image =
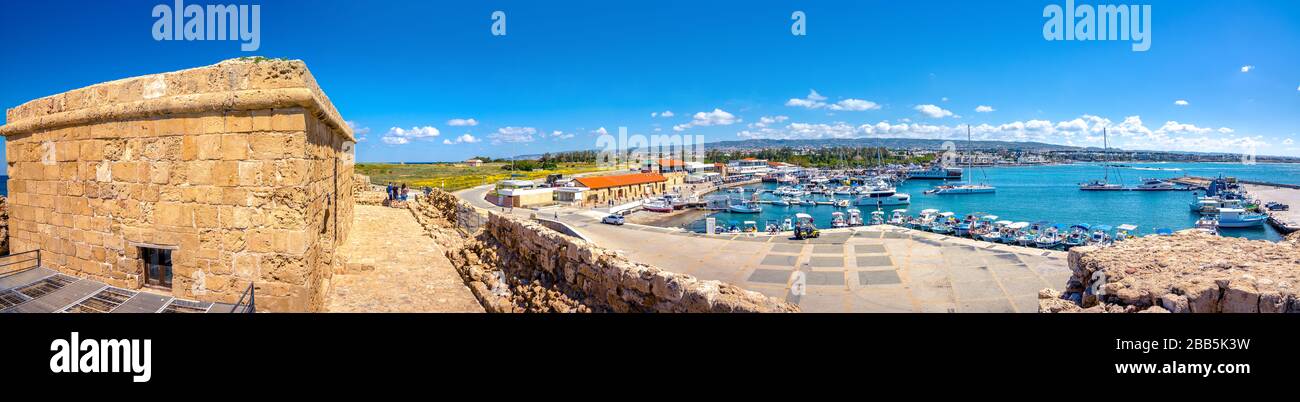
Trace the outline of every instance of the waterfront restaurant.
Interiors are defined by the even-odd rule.
[[[620,175],[585,177],[574,179],[586,191],[582,191],[584,205],[601,205],[613,202],[618,203],[636,200],[664,193],[668,188],[668,180],[665,176],[658,173],[635,173]]]

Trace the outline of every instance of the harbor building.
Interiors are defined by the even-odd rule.
[[[574,179],[585,190],[581,191],[584,205],[598,205],[616,202],[635,200],[665,193],[670,187],[670,183],[664,175],[657,173],[635,173],[631,174],[584,177]]]
[[[30,101],[6,111],[7,124],[0,128],[5,138],[9,171],[9,232],[12,253],[39,251],[41,266],[69,276],[96,280],[115,288],[146,291],[179,298],[228,303],[254,292],[259,311],[320,311],[334,271],[336,247],[347,238],[353,217],[353,134],[301,60],[232,59],[210,66],[112,81]]]

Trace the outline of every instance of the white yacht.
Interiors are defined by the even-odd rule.
[[[926,191],[927,194],[942,195],[984,194],[996,192],[996,187],[983,183],[955,183],[937,186],[930,190]],[[968,144],[970,141],[970,127],[968,123]],[[974,179],[974,173],[971,178]],[[981,173],[983,172],[981,167]]]
[[[1150,178],[1146,179],[1142,179],[1142,183],[1134,189],[1138,191],[1167,191],[1175,189],[1175,184],[1160,179]]]
[[[910,205],[910,195],[903,193],[897,193],[895,188],[889,187],[883,188],[868,188],[858,194],[853,203],[855,206],[876,207],[906,205]]]
[[[960,168],[948,168],[937,164],[925,169],[920,169],[910,170],[907,172],[909,179],[936,180],[960,179],[964,171]]]

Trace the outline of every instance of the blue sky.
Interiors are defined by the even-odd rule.
[[[911,137],[964,138],[967,123],[979,138],[1100,146],[1101,127],[1108,127],[1111,144],[1126,148],[1246,152],[1253,146],[1261,154],[1300,155],[1300,70],[1300,1],[1152,1],[1151,48],[1139,53],[1122,41],[1045,41],[1043,7],[1066,1],[814,1],[625,1],[479,1],[443,2],[261,1],[261,49],[243,53],[235,41],[153,41],[151,31],[155,1],[5,2],[0,17],[0,36],[7,38],[6,59],[0,63],[0,107],[9,108],[36,98],[109,80],[211,64],[227,58],[254,55],[303,59],[346,119],[354,123],[364,140],[357,146],[360,161],[437,161],[594,148],[600,127],[614,133],[620,125],[640,134],[699,134],[709,142],[750,138]],[[497,9],[506,12],[506,36],[492,37],[490,14]],[[791,12],[807,14],[807,36],[790,35]],[[474,119],[474,126],[450,124],[453,119]]]

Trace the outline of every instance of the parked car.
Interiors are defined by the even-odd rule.
[[[606,224],[617,225],[622,225],[625,223],[625,219],[623,216],[614,214],[616,215],[611,215],[607,216],[602,219],[602,223]]]

